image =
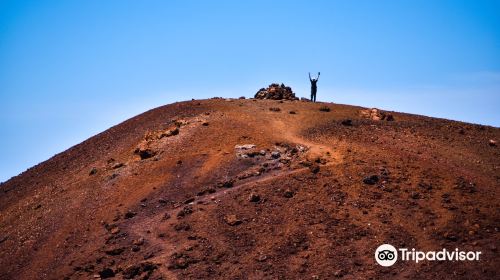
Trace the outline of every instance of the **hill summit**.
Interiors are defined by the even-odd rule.
[[[496,144],[500,136],[499,128],[336,104],[293,101],[291,90],[281,86],[271,85],[267,92],[281,92],[282,100],[262,99],[215,99],[180,102],[150,110],[109,129],[65,151],[0,185],[0,279],[329,279],[446,278],[493,279],[498,275],[499,176],[500,152]],[[482,251],[480,262],[442,261],[416,263],[399,261],[393,267],[382,267],[373,259],[376,248],[385,242],[399,248],[426,250],[456,249]]]

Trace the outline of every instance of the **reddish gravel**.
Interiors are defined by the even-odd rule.
[[[368,279],[491,279],[498,277],[500,150],[496,144],[500,139],[499,128],[391,112],[391,121],[370,119],[359,112],[366,108],[334,104],[268,100],[211,99],[177,103],[157,108],[126,121],[65,151],[0,185],[0,279],[92,279],[99,278],[132,279]],[[375,249],[383,243],[426,251],[448,249],[483,251],[479,262],[397,262],[393,267],[380,267],[373,258]]]

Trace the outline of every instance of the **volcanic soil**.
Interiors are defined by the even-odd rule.
[[[500,216],[499,212],[500,150],[496,142],[500,140],[499,128],[393,112],[392,119],[374,120],[359,113],[366,108],[326,103],[245,99],[209,99],[176,103],[151,110],[111,128],[59,154],[0,185],[0,279],[333,279],[493,279],[500,274],[498,257]],[[419,263],[399,261],[392,267],[381,267],[374,259],[375,248],[384,243],[425,251],[446,249],[483,252],[479,261],[423,261]]]

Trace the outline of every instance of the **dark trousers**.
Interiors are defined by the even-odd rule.
[[[317,90],[315,89],[311,89],[311,100],[312,102],[316,102],[316,94]]]

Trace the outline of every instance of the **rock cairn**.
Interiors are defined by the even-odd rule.
[[[266,88],[262,88],[255,94],[254,98],[259,99],[285,100],[298,100],[291,88],[291,87],[286,86],[283,84],[280,85],[276,83],[272,83],[274,84],[269,85],[267,89]]]

